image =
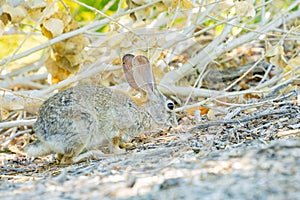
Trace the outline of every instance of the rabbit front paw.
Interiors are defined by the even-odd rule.
[[[121,136],[117,136],[119,137],[114,137],[112,140],[112,141],[109,145],[110,152],[116,154],[122,154],[126,153],[126,149],[131,147],[132,145],[133,147],[133,144],[129,142],[125,142],[123,141]]]

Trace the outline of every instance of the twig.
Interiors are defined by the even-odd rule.
[[[44,97],[42,93],[39,91],[35,91],[33,90],[29,91],[25,91],[15,92],[2,88],[0,88],[1,107],[7,110],[20,110],[35,111],[43,101],[42,97]]]
[[[33,125],[33,123],[37,120],[35,119],[31,119],[29,120],[22,120],[14,121],[4,122],[0,123],[0,129],[15,127],[20,126],[28,126]]]
[[[191,128],[190,127],[190,131],[195,131],[211,127],[212,126],[217,126],[223,124],[238,124],[243,122],[247,122],[261,118],[273,115],[281,115],[289,113],[289,114],[294,113],[296,113],[297,112],[290,109],[283,110],[283,109],[281,110],[276,110],[259,113],[257,115],[248,117],[244,117],[239,119],[229,120],[223,120],[212,122],[207,123],[195,126]]]
[[[297,130],[291,130],[278,132],[276,136],[279,138],[285,137],[288,136],[300,134],[300,129],[295,129]]]
[[[2,142],[0,142],[0,145],[5,148],[6,147],[7,147],[12,140],[17,137],[26,133],[29,133],[33,131],[29,129],[26,130],[22,131],[20,131],[14,134]]]
[[[37,75],[30,75],[25,77],[23,76],[19,76],[15,78],[12,80],[9,78],[7,78],[1,82],[0,83],[0,87],[3,88],[12,89],[15,87],[28,87],[40,89],[46,88],[47,86],[45,85],[33,82],[33,81],[37,81],[46,79],[48,76],[48,74],[41,74]]]
[[[11,72],[6,74],[5,75],[2,79],[4,79],[8,77],[12,77],[17,76],[30,72],[37,70],[43,66],[43,59],[38,59],[38,60],[33,62],[33,63],[28,64],[21,67],[16,68],[18,69],[11,70]]]
[[[260,81],[257,86],[259,86],[264,82],[265,82],[273,66],[274,65],[270,64],[269,65],[266,71],[265,72],[263,77]]]

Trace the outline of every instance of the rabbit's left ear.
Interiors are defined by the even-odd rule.
[[[123,73],[124,71],[125,78],[127,82],[133,89],[138,90],[140,89],[134,78],[133,72],[133,68],[132,61],[134,57],[135,56],[131,54],[127,54],[123,56],[122,61]]]
[[[145,91],[149,93],[154,93],[155,87],[155,82],[151,65],[147,57],[141,55],[137,55],[132,59],[133,71],[133,76],[135,81],[139,87],[140,88]]]

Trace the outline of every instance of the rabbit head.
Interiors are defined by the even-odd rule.
[[[172,115],[171,115],[174,105],[172,102],[167,100],[165,96],[158,90],[155,81],[151,65],[149,61],[145,56],[139,55],[135,56],[131,54],[124,55],[122,60],[123,64],[123,69],[126,80],[131,87],[132,88],[140,92],[146,96],[146,101],[142,102],[139,106],[151,116],[156,125],[171,125],[170,122]]]

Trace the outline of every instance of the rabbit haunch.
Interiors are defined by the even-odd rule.
[[[147,92],[148,99],[140,105],[135,102],[128,94],[114,89],[92,86],[77,86],[60,92],[46,100],[40,108],[38,118],[34,125],[34,129],[39,139],[25,147],[26,153],[30,156],[43,156],[53,153],[57,153],[61,163],[73,163],[82,152],[94,149],[103,143],[108,142],[112,152],[119,150],[119,143],[128,141],[131,138],[140,134],[147,130],[151,130],[169,123],[169,120],[171,116],[166,107],[167,102],[165,97],[157,90],[152,73],[151,65],[146,57],[128,54],[123,57],[123,69],[125,74],[126,80],[133,89]]]

